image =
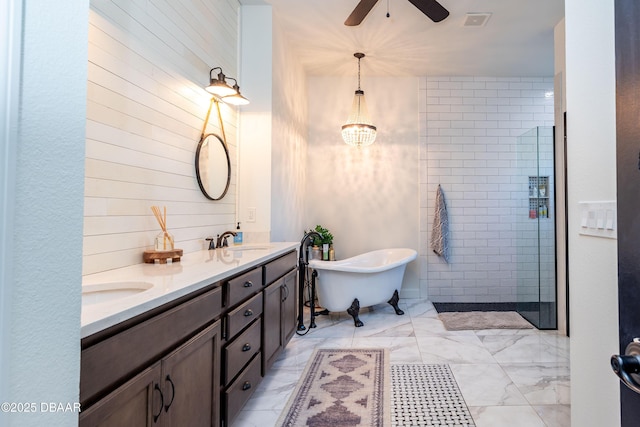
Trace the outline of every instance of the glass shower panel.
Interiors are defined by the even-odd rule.
[[[517,151],[518,173],[517,180],[520,197],[514,197],[516,211],[516,253],[517,311],[524,317],[540,329],[557,329],[556,289],[555,222],[554,140],[552,127],[537,127],[518,137]]]

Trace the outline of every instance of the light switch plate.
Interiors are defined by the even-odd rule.
[[[579,202],[579,206],[581,211],[581,215],[580,234],[590,236],[606,238],[617,239],[617,205],[616,201],[597,201],[595,202]]]
[[[256,208],[254,207],[249,207],[248,209],[247,222],[256,222]]]

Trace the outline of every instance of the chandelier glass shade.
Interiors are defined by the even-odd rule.
[[[373,124],[370,118],[366,104],[364,92],[360,87],[360,61],[365,55],[361,53],[355,53],[354,55],[358,60],[358,88],[355,92],[350,114],[347,121],[342,127],[342,137],[345,143],[352,146],[361,147],[371,145],[375,141],[377,129]]]

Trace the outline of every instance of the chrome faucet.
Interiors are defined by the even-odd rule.
[[[220,248],[223,247],[228,247],[227,237],[230,235],[235,236],[236,236],[236,233],[232,231],[225,231],[225,232],[218,236],[218,241],[217,239],[216,247]]]

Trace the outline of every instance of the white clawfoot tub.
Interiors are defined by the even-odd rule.
[[[398,307],[398,293],[401,288],[406,265],[417,257],[417,251],[407,248],[392,248],[372,251],[339,261],[327,261],[313,260],[309,261],[309,266],[317,271],[319,282],[317,286],[317,292],[320,305],[330,311],[338,312],[346,310],[353,318],[356,326],[363,326],[358,317],[359,308],[387,302],[393,306],[397,314],[404,314]]]

